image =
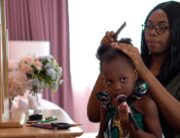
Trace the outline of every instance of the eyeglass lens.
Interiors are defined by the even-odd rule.
[[[149,32],[153,30],[153,29],[159,34],[165,33],[169,28],[169,26],[167,24],[163,23],[155,25],[151,24],[146,24],[142,25],[144,31]]]

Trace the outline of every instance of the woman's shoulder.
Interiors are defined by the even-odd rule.
[[[178,74],[166,85],[166,89],[170,92],[170,94],[179,100],[180,100],[180,73]]]
[[[173,85],[171,84],[175,85],[173,84],[180,85],[180,73],[176,74],[178,75],[175,75],[167,85],[167,87]]]

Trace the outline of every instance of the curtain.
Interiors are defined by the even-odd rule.
[[[60,86],[58,92],[54,94],[50,93],[50,91],[46,91],[43,95],[45,99],[49,100],[55,103],[61,107],[73,118],[73,101],[72,94],[71,79],[70,70],[69,37],[69,30],[68,7],[68,0],[6,0],[6,17],[9,39],[12,40],[46,40],[50,41],[50,47],[51,53],[56,59],[58,63],[62,66],[63,70],[63,80],[64,82],[62,86]]]

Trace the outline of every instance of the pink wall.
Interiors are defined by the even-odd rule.
[[[91,88],[87,87],[81,90],[75,90],[75,89],[73,90],[74,104],[75,118],[72,119],[77,123],[84,124],[80,127],[85,131],[83,132],[98,132],[99,124],[100,123],[93,123],[88,120],[87,115],[87,106],[89,95],[90,97]]]

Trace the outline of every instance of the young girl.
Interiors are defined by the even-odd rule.
[[[151,99],[144,95],[139,94],[139,90],[141,90],[142,85],[138,86],[138,75],[136,71],[135,67],[129,57],[119,50],[112,47],[108,45],[103,45],[99,47],[97,53],[97,57],[100,61],[100,70],[104,80],[104,85],[106,89],[105,91],[96,94],[97,99],[101,102],[100,111],[100,127],[99,132],[97,138],[123,138],[127,137],[140,138],[162,138],[162,132],[159,119],[158,114],[157,108],[155,104]],[[118,103],[117,98],[120,94],[127,95],[127,101],[128,105],[124,104]],[[128,109],[134,117],[136,121],[138,128],[139,129],[135,128],[132,122],[129,118],[129,113]],[[144,83],[145,89],[147,88]]]

